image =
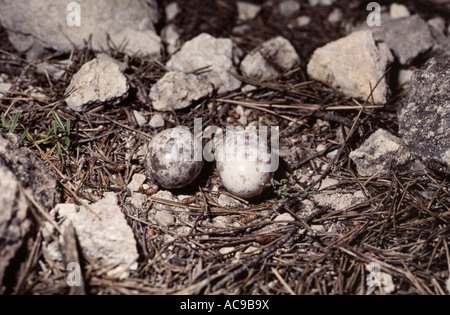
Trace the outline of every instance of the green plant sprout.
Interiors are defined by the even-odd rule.
[[[289,197],[293,194],[287,185],[289,181],[287,179],[283,179],[279,181],[276,180],[272,178],[270,183],[273,188],[275,193],[284,199],[285,198]],[[308,189],[305,189],[299,197],[300,198],[307,198],[315,194],[315,192]]]
[[[288,181],[287,179],[283,179],[280,181],[278,181],[272,178],[270,183],[274,190],[274,192],[282,198],[285,198],[290,196],[290,189],[287,187]]]
[[[28,128],[22,133],[21,139],[24,144],[29,145],[38,142],[52,147],[52,152],[61,157],[64,156],[63,148],[71,145],[70,135],[71,133],[71,123],[69,119],[64,123],[60,116],[56,112],[52,112],[53,119],[54,119],[53,123],[49,129],[46,134],[32,134]]]
[[[7,133],[13,133],[16,127],[21,113],[19,112],[16,113],[13,117],[11,122],[7,122],[6,119],[6,114],[3,112],[1,115],[1,126],[0,131],[7,130],[8,130]]]

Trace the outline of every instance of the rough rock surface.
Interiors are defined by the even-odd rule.
[[[190,73],[203,68],[209,67],[211,71],[201,75],[206,77],[210,83],[212,83],[219,93],[223,93],[237,89],[241,86],[240,80],[236,79],[231,73],[236,71],[233,65],[233,45],[231,39],[219,38],[215,38],[209,34],[203,33],[183,45],[179,52],[175,53],[171,58],[166,65],[169,70],[181,72]]]
[[[165,120],[163,116],[159,113],[155,113],[151,119],[150,118],[149,126],[152,128],[159,128],[164,127],[165,123]]]
[[[104,198],[96,203],[89,206],[100,216],[101,220],[95,215],[83,207],[72,204],[63,204],[57,205],[51,213],[55,218],[59,218],[60,223],[63,228],[72,222],[77,234],[83,253],[90,258],[97,258],[97,262],[104,265],[113,264],[119,264],[119,266],[108,273],[112,276],[121,277],[126,276],[129,270],[133,270],[137,267],[138,251],[137,253],[136,242],[132,229],[128,225],[124,215],[118,205],[118,200],[115,193],[105,193]]]
[[[283,72],[285,72],[300,64],[300,59],[294,48],[288,40],[280,36],[278,36],[262,44],[247,55],[242,62],[240,67],[243,73],[248,77],[256,80],[265,81],[275,80],[281,76]]]
[[[137,192],[142,185],[143,185],[146,180],[146,176],[143,174],[135,174],[132,178],[131,182],[127,185],[131,192]]]
[[[19,137],[12,135],[0,134],[0,165],[4,166],[10,170],[28,193],[33,197],[38,204],[46,210],[52,209],[54,205],[60,201],[60,195],[56,178],[51,170],[32,153],[29,149],[22,147]]]
[[[95,59],[83,65],[79,71],[74,75],[70,84],[66,90],[66,94],[71,94],[66,98],[66,102],[71,109],[75,111],[84,111],[89,105],[105,103],[113,105],[116,105],[128,96],[129,85],[126,78],[123,73],[125,69],[124,65],[105,54],[99,54]]]
[[[396,3],[392,3],[390,7],[390,17],[393,19],[408,17],[410,16],[410,13],[408,9],[405,5]]]
[[[344,94],[352,97],[365,99],[370,95],[371,87],[375,87],[378,81],[383,78],[373,93],[373,99],[376,104],[385,104],[388,96],[388,85],[383,77],[386,70],[393,57],[385,45],[376,45],[371,32],[367,31],[359,31],[317,49],[314,53],[308,65],[307,69],[309,76],[313,79],[325,82],[333,86]]]
[[[389,175],[391,169],[398,171],[407,171],[423,169],[423,167],[420,162],[418,162],[401,139],[382,129],[379,129],[367,139],[361,147],[350,153],[350,157],[356,165],[358,173],[362,176],[366,176],[369,177],[377,174],[377,176],[384,176]]]
[[[152,88],[149,96],[152,101],[152,105],[155,110],[162,111],[169,111],[186,108],[192,104],[192,102],[196,101],[211,95],[213,91],[213,87],[205,77],[191,74],[186,74],[182,72],[169,72],[163,76]]]
[[[179,32],[177,28],[174,24],[169,24],[165,26],[161,32],[161,37],[166,46],[166,49],[169,54],[173,54],[179,47],[180,45],[179,40],[180,42],[180,37]]]
[[[138,56],[151,56],[157,59],[161,58],[162,45],[161,38],[152,30],[147,30],[141,31],[130,28],[127,28],[122,31],[118,33],[111,35],[111,39],[115,44],[117,46],[123,48],[120,50],[131,56],[135,55]]]
[[[10,83],[4,83],[0,82],[0,90],[5,91],[9,91],[12,86],[12,84]],[[5,93],[0,91],[0,97],[2,97],[6,94]]]
[[[15,258],[19,249],[25,241],[25,236],[29,230],[30,224],[27,219],[28,205],[25,197],[20,190],[18,181],[11,171],[0,162],[0,244],[0,295],[5,291],[4,277],[6,276],[6,270],[10,265],[11,260]]]
[[[418,56],[428,51],[434,44],[433,38],[428,25],[419,15],[413,15],[415,16],[389,20],[382,23],[381,27],[371,28],[375,41],[381,41],[387,44],[402,65],[408,65]]]
[[[95,1],[85,0],[76,0],[80,6],[81,26],[69,26],[67,20],[72,21],[72,11],[68,10],[69,1],[61,0],[23,0],[19,1],[7,0],[0,0],[0,22],[7,31],[11,42],[21,52],[27,51],[37,45],[58,50],[69,51],[73,48],[72,43],[79,48],[84,47],[84,42],[92,33],[92,42],[93,48],[98,50],[107,47],[107,34],[113,35],[119,33],[128,28],[138,31],[154,31],[153,23],[157,23],[158,17],[157,5],[155,0],[140,1],[128,0],[99,0]],[[142,43],[130,43],[130,47],[134,47],[135,44],[139,45]],[[148,45],[155,44],[150,41]]]
[[[430,168],[439,172],[450,174],[450,93],[449,89],[450,83],[450,60],[447,58],[431,58],[422,69],[415,71],[410,82],[411,88],[408,95],[401,103],[398,111],[399,127],[399,131],[402,138],[413,152]]]
[[[289,17],[297,14],[300,10],[301,6],[299,2],[294,0],[287,0],[280,2],[280,3],[278,7],[279,12],[282,16]]]
[[[261,11],[262,7],[259,5],[247,2],[242,1],[238,1],[237,3],[238,15],[238,19],[242,21],[246,21],[254,19],[259,13]]]

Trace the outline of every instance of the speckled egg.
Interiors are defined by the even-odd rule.
[[[268,153],[268,147],[267,140],[260,138],[256,131],[249,131],[244,130],[240,131],[228,131],[224,141],[221,141],[216,144],[216,163],[218,172],[223,185],[228,191],[241,198],[252,198],[261,194],[273,177],[274,171],[272,168],[271,160],[278,157],[274,154]]]
[[[201,171],[203,166],[202,151],[202,144],[187,128],[177,127],[176,128],[168,129],[156,135],[149,143],[145,160],[148,176],[158,184],[163,187],[169,189],[173,189],[185,187],[191,183],[197,178]]]

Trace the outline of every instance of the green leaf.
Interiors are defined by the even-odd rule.
[[[58,127],[62,130],[65,130],[65,128],[64,124],[63,124],[61,119],[57,113],[56,112],[52,112],[52,114]]]
[[[21,114],[20,112],[17,112],[14,116],[9,129],[8,133],[12,133],[16,127],[18,122],[18,120]]]
[[[21,141],[25,144],[27,145],[31,143],[32,141],[31,135],[29,133],[29,129],[26,129],[23,133],[21,137]]]
[[[69,136],[71,132],[71,122],[72,121],[68,120],[66,122],[66,134]]]
[[[2,128],[6,128],[7,126],[6,121],[5,114],[6,113],[2,112],[1,117],[1,122]]]
[[[71,142],[70,143],[70,138],[68,137],[64,137],[66,147],[69,147]]]

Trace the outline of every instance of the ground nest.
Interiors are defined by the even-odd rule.
[[[163,128],[140,127],[132,111],[150,114],[152,110],[148,96],[150,89],[165,73],[166,55],[161,62],[146,58],[129,57],[118,52],[112,42],[107,53],[127,65],[126,75],[131,87],[129,97],[119,106],[100,105],[85,113],[73,113],[64,103],[65,91],[72,77],[82,65],[96,56],[89,46],[69,54],[46,54],[45,61],[51,64],[69,58],[73,61],[58,81],[49,77],[33,63],[28,62],[9,45],[5,31],[0,29],[0,73],[6,73],[14,82],[14,93],[0,98],[0,112],[6,113],[5,121],[12,121],[16,112],[22,112],[13,131],[58,175],[65,203],[78,203],[80,199],[95,202],[106,192],[116,192],[122,210],[134,233],[140,255],[138,269],[125,279],[110,278],[94,258],[81,257],[85,292],[89,294],[358,294],[383,293],[383,287],[367,286],[370,263],[378,263],[382,272],[392,276],[396,294],[445,294],[450,267],[450,178],[434,173],[390,172],[389,176],[368,178],[359,176],[348,154],[359,147],[367,137],[379,128],[398,134],[397,105],[406,93],[400,89],[394,92],[386,106],[380,108],[343,96],[330,87],[308,79],[305,66],[315,49],[344,35],[345,30],[326,22],[327,11],[322,8],[306,8],[301,14],[313,17],[311,24],[300,30],[286,27],[286,23],[264,9],[245,34],[231,34],[236,14],[233,1],[212,0],[209,6],[200,5],[203,0],[178,1],[184,13],[176,18],[184,42],[205,31],[214,36],[231,38],[246,53],[266,40],[280,34],[290,40],[301,57],[302,64],[275,82],[263,83],[240,79],[257,88],[249,92],[216,93],[187,109],[170,113]],[[181,207],[186,215],[174,225],[164,226],[147,221],[147,214],[126,201],[130,194],[127,185],[135,174],[145,174],[144,164],[137,153],[158,131],[178,125],[194,128],[194,118],[202,118],[203,127],[239,125],[239,107],[249,110],[248,121],[263,121],[266,126],[280,126],[281,165],[272,184],[261,197],[241,202],[235,207],[223,207],[217,201],[221,193],[226,193],[212,164],[208,164],[198,180],[188,187],[171,193],[185,196],[183,201],[171,203],[152,197],[156,191],[144,190],[149,202],[167,205],[175,217]],[[23,294],[73,294],[66,282],[66,265],[49,257],[41,243],[45,217],[35,211],[33,234],[28,248],[32,249],[17,284],[8,293]],[[365,2],[347,0],[344,5],[336,3],[344,12],[344,19],[352,25],[366,18]],[[64,124],[70,120],[70,133],[61,132],[51,139],[45,137],[56,120],[54,112]],[[411,1],[407,7],[425,15],[438,14]],[[213,224],[219,217],[223,224]]]

